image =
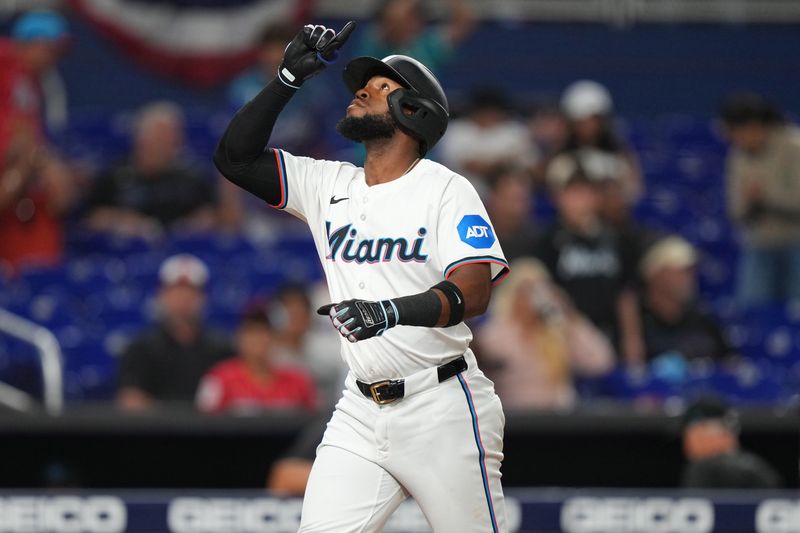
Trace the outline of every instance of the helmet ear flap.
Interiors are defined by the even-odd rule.
[[[424,156],[431,147],[444,135],[447,125],[448,112],[440,105],[429,98],[421,96],[415,91],[409,89],[399,88],[388,95],[388,103],[390,114],[401,130],[419,141],[419,148],[420,156]],[[410,114],[406,114],[405,110],[410,110]]]

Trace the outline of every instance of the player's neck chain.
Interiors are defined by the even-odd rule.
[[[408,174],[416,165],[420,160],[420,158],[416,158],[412,163],[406,170],[401,176]]]

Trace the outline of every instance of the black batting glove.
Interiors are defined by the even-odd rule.
[[[355,21],[349,21],[338,34],[332,29],[319,25],[306,25],[287,46],[285,50],[283,60],[279,68],[278,77],[283,83],[293,88],[299,88],[302,83],[320,72],[337,58],[339,49],[344,45],[355,27]]]
[[[388,329],[397,325],[398,319],[397,311],[391,300],[375,301],[352,299],[335,304],[328,304],[321,307],[316,311],[321,315],[328,315],[337,331],[350,342],[356,342],[381,335]]]

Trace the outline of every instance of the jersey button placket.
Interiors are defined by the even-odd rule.
[[[369,200],[370,192],[369,190],[364,190],[361,199],[361,212],[359,218],[361,221],[365,221],[367,218],[366,212],[367,212],[367,204]]]
[[[376,423],[375,433],[377,448],[377,456],[378,460],[388,460],[390,449],[388,434],[388,422],[389,424],[388,413],[382,413],[383,416],[378,416]],[[379,409],[383,409],[384,406],[379,406]]]

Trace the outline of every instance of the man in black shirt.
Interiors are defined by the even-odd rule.
[[[215,197],[210,179],[188,167],[181,161],[184,145],[184,125],[182,111],[172,103],[152,103],[139,113],[130,161],[115,167],[95,180],[87,200],[88,222],[91,229],[148,237],[178,224],[195,229],[209,229],[215,221],[214,205]]]
[[[487,203],[487,209],[490,215],[498,240],[501,242],[506,259],[510,262],[522,257],[531,257],[534,253],[534,249],[538,235],[535,229],[531,215],[532,195],[533,186],[529,177],[519,169],[512,167],[498,169],[489,179],[490,194]]]
[[[543,233],[536,246],[536,255],[545,265],[558,285],[562,287],[572,300],[576,308],[595,324],[621,352],[626,362],[639,363],[643,357],[634,284],[636,267],[628,261],[618,237],[600,218],[597,185],[589,179],[575,159],[565,156],[556,160],[548,170],[548,178],[558,211],[558,217],[554,224]]]
[[[658,241],[645,253],[640,266],[644,287],[642,302],[642,328],[647,358],[652,359],[665,354],[681,355],[686,361],[705,359],[719,361],[735,355],[735,351],[729,343],[722,329],[713,316],[703,310],[696,301],[696,269],[697,255],[693,247],[681,237],[671,236]]]
[[[233,355],[233,351],[227,339],[221,335],[208,330],[202,323],[202,314],[205,303],[205,287],[209,276],[207,267],[197,258],[186,253],[168,258],[162,265],[159,274],[161,285],[158,296],[159,322],[133,340],[122,356],[119,367],[117,403],[122,408],[128,410],[144,410],[161,403],[193,404],[198,383],[204,374],[216,363]]]
[[[780,488],[781,480],[776,471],[761,458],[740,448],[738,437],[738,417],[735,411],[719,398],[705,397],[697,400],[688,406],[683,417],[683,448],[689,463],[683,471],[681,485],[686,488],[726,489],[730,488],[747,489],[771,489]]]

